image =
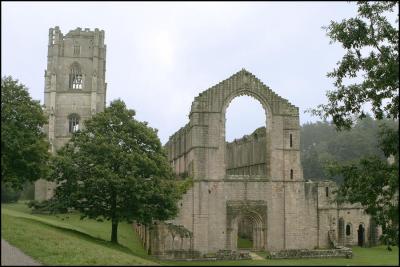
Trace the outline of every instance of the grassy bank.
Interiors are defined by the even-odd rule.
[[[48,265],[150,265],[158,264],[150,259],[146,254],[133,230],[131,225],[124,223],[120,223],[118,236],[120,245],[113,244],[109,242],[111,227],[109,222],[98,222],[94,220],[80,220],[78,214],[72,214],[67,216],[35,215],[29,214],[30,211],[23,203],[2,205],[2,237],[13,245],[19,248],[25,253],[42,263]]]
[[[80,220],[78,214],[70,214],[66,216],[59,216],[30,214],[30,210],[24,203],[2,205],[2,237],[31,257],[46,265],[145,265],[149,264],[154,265],[158,264],[167,265],[236,265],[346,265],[399,265],[399,254],[398,247],[393,247],[393,251],[387,251],[383,246],[371,248],[353,247],[354,257],[351,259],[308,259],[274,260],[220,261],[159,261],[147,255],[131,225],[124,223],[120,224],[118,233],[119,245],[113,244],[108,241],[110,238],[111,226],[109,222],[98,222],[94,220]]]

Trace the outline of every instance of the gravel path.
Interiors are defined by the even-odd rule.
[[[264,258],[260,256],[253,252],[251,252],[249,253],[252,259],[255,260],[264,260]]]
[[[1,239],[1,265],[28,266],[36,266],[41,265],[41,264],[37,262],[30,257],[25,254],[15,247],[10,245],[7,241]]]

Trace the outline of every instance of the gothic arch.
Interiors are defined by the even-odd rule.
[[[70,66],[69,71],[69,89],[83,89],[84,85],[84,82],[82,69],[79,63],[75,61]]]
[[[233,99],[242,95],[248,95],[260,102],[264,109],[266,117],[265,121],[266,129],[266,177],[269,178],[273,177],[278,180],[289,179],[289,171],[282,171],[282,167],[275,163],[271,162],[274,151],[273,143],[289,142],[289,135],[295,132],[299,134],[298,108],[294,106],[284,99],[275,93],[252,74],[243,69],[226,80],[225,80],[198,95],[193,102],[189,116],[190,120],[189,124],[184,127],[184,131],[190,130],[192,146],[195,150],[193,158],[196,158],[194,165],[194,177],[206,177],[215,176],[211,179],[223,179],[226,177],[225,160],[225,113],[227,108]],[[294,169],[294,173],[302,173],[299,169],[287,167]],[[303,179],[300,174],[298,178]],[[293,130],[290,134],[288,130]],[[191,149],[188,146],[186,150]],[[284,139],[283,141],[276,139]]]
[[[243,218],[247,218],[251,223],[253,239],[253,250],[264,250],[267,246],[267,228],[267,206],[264,202],[260,201],[229,201],[227,204],[227,225],[226,246],[228,249],[237,250],[238,227],[239,223]]]
[[[263,126],[266,128],[261,131],[266,132],[262,138],[265,138],[264,148],[265,150],[265,156],[266,160],[264,169],[261,173],[265,174],[270,177],[269,168],[269,160],[271,156],[270,139],[271,117],[271,110],[269,105],[267,101],[257,92],[245,88],[241,90],[232,92],[232,94],[227,96],[220,112],[221,116],[221,135],[223,135],[226,142],[226,112],[232,101],[236,98],[243,96],[248,96],[254,99],[261,104],[264,111],[264,121]],[[224,158],[225,165],[226,163],[225,169],[229,167],[228,159]],[[227,155],[226,151],[227,147],[223,146],[224,151],[223,155],[226,157]],[[249,169],[249,175],[251,173]],[[228,173],[225,174],[228,175]]]

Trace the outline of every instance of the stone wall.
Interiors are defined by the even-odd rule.
[[[352,258],[353,256],[352,250],[349,248],[342,247],[344,248],[338,249],[316,250],[307,250],[303,249],[297,250],[296,249],[290,250],[284,250],[276,252],[271,252],[268,258],[273,259],[288,259],[311,258]]]
[[[247,135],[240,139],[229,142],[226,143],[226,175],[253,175],[266,176],[266,127],[261,127],[248,136]]]

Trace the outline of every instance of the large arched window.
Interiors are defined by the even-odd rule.
[[[259,100],[251,96],[244,95],[234,98],[229,104],[226,109],[225,120],[226,118],[225,131],[226,142],[225,159],[226,175],[233,175],[266,176],[267,171],[266,163],[266,114],[264,108]]]
[[[83,76],[79,64],[75,62],[71,67],[70,71],[69,80],[69,88],[72,89],[82,89],[83,87]]]
[[[79,122],[80,118],[79,115],[74,113],[75,114],[71,114],[68,116],[69,124],[69,133],[73,133],[79,130]]]

